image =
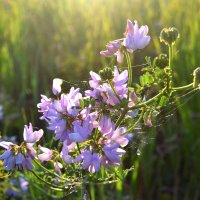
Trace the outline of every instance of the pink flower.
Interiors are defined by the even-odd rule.
[[[120,46],[119,42],[111,42],[106,45],[107,50],[103,51],[100,52],[101,55],[107,57],[109,57],[113,55],[119,50]]]
[[[63,81],[60,79],[56,78],[54,79],[53,80],[53,86],[52,91],[54,95],[56,95],[60,93],[61,91],[61,85]]]
[[[123,127],[119,127],[121,128],[116,129],[110,138],[110,140],[115,142],[121,146],[122,147],[124,147],[128,145],[129,141],[126,137],[125,135],[121,135],[126,132],[127,129]]]
[[[120,148],[118,144],[108,144],[110,145],[106,145],[103,147],[104,155],[101,159],[101,163],[106,167],[111,166],[119,166],[120,164],[120,160],[121,156],[125,154],[126,152],[126,151]]]
[[[103,51],[100,52],[101,55],[106,57],[110,57],[114,55],[115,56],[117,57],[117,62],[119,62],[119,63],[123,62],[124,55],[123,54],[120,50],[120,43],[118,41],[114,41],[109,43],[106,45],[107,50]]]
[[[40,150],[41,151],[44,153],[38,155],[38,159],[42,162],[44,161],[48,161],[51,160],[53,152],[53,151],[45,147],[43,147],[39,145],[38,147]]]
[[[0,146],[6,149],[6,151],[1,155],[0,156],[0,160],[4,160],[3,163],[3,164],[6,168],[7,171],[9,171],[13,169],[17,166],[20,169],[26,169],[31,170],[33,169],[32,160],[32,156],[27,150],[27,153],[23,154],[21,152],[20,146],[14,144],[10,142],[8,142],[2,141],[1,143],[0,141]]]
[[[140,27],[140,29],[138,23],[135,19],[134,24],[135,22],[134,26],[130,20],[127,21],[127,26],[125,34],[125,38],[123,42],[124,46],[131,52],[132,52],[138,49],[142,49],[146,47],[149,43],[151,38],[149,37],[151,36],[147,35],[148,33],[148,26],[146,25]]]
[[[30,122],[29,127],[25,125],[23,134],[24,140],[25,142],[30,143],[35,143],[40,140],[43,135],[43,130],[41,129],[38,131],[33,131],[33,128],[31,123]]]
[[[92,154],[90,151],[84,151],[82,154],[83,159],[83,163],[82,165],[83,169],[89,169],[87,170],[91,173],[94,173],[98,171],[99,171],[100,167],[100,158],[99,154],[95,153]]]
[[[98,87],[100,82],[101,82],[101,77],[96,73],[92,71],[90,71],[90,75],[92,79],[92,80],[89,81],[90,87],[94,88]]]
[[[63,166],[60,162],[55,161],[57,162],[54,162],[54,166],[55,170],[57,173],[61,173],[61,168],[62,170]]]

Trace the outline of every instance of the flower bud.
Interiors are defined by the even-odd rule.
[[[174,27],[169,27],[171,28],[166,28],[162,29],[161,33],[160,34],[160,41],[165,43],[166,45],[170,45],[169,46],[174,44],[177,38],[179,38],[180,35],[178,29]]]
[[[193,72],[193,87],[199,87],[200,89],[200,67],[196,68]]]
[[[104,80],[108,80],[113,78],[113,73],[111,68],[108,67],[104,68],[105,69],[99,71],[99,73],[100,77]]]
[[[166,67],[167,65],[168,67],[168,62],[169,62],[168,58],[166,54],[160,54],[159,56],[155,58],[155,65],[160,68],[162,69]]]

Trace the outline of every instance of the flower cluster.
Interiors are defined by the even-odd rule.
[[[9,199],[12,198],[18,198],[20,199],[26,195],[27,197],[28,195],[28,188],[29,184],[27,180],[20,176],[20,177],[17,178],[19,179],[10,179],[10,187],[8,187],[7,192],[6,192]]]
[[[89,82],[91,90],[85,90],[85,97],[80,93],[78,88],[76,89],[72,87],[67,94],[61,92],[61,86],[62,82],[57,79],[53,81],[53,86],[52,90],[56,98],[49,98],[43,95],[41,101],[38,105],[39,111],[44,115],[40,118],[46,120],[49,125],[48,129],[53,131],[55,135],[54,139],[60,141],[63,145],[62,151],[60,153],[61,158],[68,164],[78,162],[82,162],[82,169],[87,169],[92,173],[99,171],[101,165],[106,167],[111,166],[115,166],[120,164],[120,157],[125,154],[125,150],[121,148],[124,147],[128,144],[130,138],[125,127],[116,127],[111,118],[107,116],[102,112],[101,107],[106,107],[107,105],[110,109],[115,105],[120,104],[120,101],[127,98],[128,90],[126,83],[128,79],[128,71],[126,70],[119,74],[118,68],[114,67],[113,79],[104,82],[98,74],[94,72],[90,71],[91,79]],[[42,155],[47,162],[46,156],[50,159],[52,152],[47,153],[43,150],[44,154]],[[81,104],[87,101],[89,105],[83,105]],[[39,156],[38,156],[40,160],[45,160]],[[95,105],[91,103],[95,101]]]
[[[32,125],[25,126],[24,131],[24,142],[19,146],[12,143],[4,141],[0,142],[0,146],[4,147],[6,150],[0,157],[7,170],[10,170],[17,166],[20,169],[24,169],[33,170],[32,159],[38,159],[41,163],[51,161],[53,162],[56,173],[60,173],[64,164],[67,166],[72,163],[76,163],[84,169],[92,173],[98,172],[102,166],[106,167],[113,166],[119,166],[121,161],[121,157],[126,153],[125,149],[132,137],[131,133],[135,127],[122,123],[125,116],[133,116],[131,108],[138,103],[139,99],[134,91],[129,88],[132,81],[130,77],[132,71],[128,70],[121,71],[116,65],[114,68],[106,68],[98,73],[91,71],[90,74],[91,78],[89,82],[90,87],[82,94],[79,88],[72,87],[68,93],[63,93],[62,88],[63,80],[57,78],[53,80],[52,92],[55,96],[50,98],[41,94],[41,102],[37,105],[39,113],[42,113],[41,120],[45,120],[48,124],[48,129],[54,132],[54,139],[61,148],[50,149],[46,147],[38,145],[36,152],[34,144],[39,141],[43,134],[43,130],[33,131]],[[120,40],[116,40],[107,44],[107,50],[100,52],[101,55],[109,57],[113,55],[117,56],[118,63],[122,61],[125,53],[131,53],[138,49],[142,49],[150,42],[150,36],[148,36],[148,26],[139,27],[137,21],[134,21],[134,25],[128,20],[124,39]],[[145,125],[151,125],[150,117]]]
[[[142,49],[146,47],[149,43],[151,38],[150,37],[148,34],[148,27],[147,25],[139,27],[138,23],[135,19],[134,24],[129,20],[127,20],[127,25],[125,33],[124,32],[125,38],[116,40],[108,43],[106,46],[107,50],[103,51],[100,52],[101,55],[107,57],[114,55],[117,57],[117,61],[120,63],[122,62],[124,57],[123,50],[124,49],[131,53],[139,49]]]
[[[11,142],[2,141],[0,142],[0,146],[6,149],[6,151],[0,156],[0,160],[4,160],[4,162],[3,163],[6,168],[7,172],[8,171],[16,167],[17,167],[20,169],[25,169],[32,170],[33,168],[32,160],[36,157],[35,156],[36,152],[33,146],[36,142],[38,142],[43,135],[43,131],[42,129],[38,131],[33,131],[33,128],[31,122],[28,128],[28,126],[25,126],[23,135],[24,139],[24,142],[19,146]]]

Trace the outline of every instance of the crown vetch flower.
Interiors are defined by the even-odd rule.
[[[119,42],[113,42],[115,41],[111,42],[106,45],[107,50],[103,51],[100,52],[101,55],[107,57],[109,57],[113,55],[120,49],[120,45]]]
[[[91,78],[92,78],[92,84],[90,85],[92,89],[93,90],[86,90],[85,92],[85,96],[88,97],[88,96],[93,98],[97,101],[95,102],[103,102],[109,105],[111,105],[113,106],[120,103],[119,99],[116,96],[113,91],[111,87],[107,82],[102,84],[99,84],[100,81],[97,82],[96,79],[97,75],[99,78],[99,75],[95,73],[93,71]],[[126,82],[127,82],[128,78],[128,74],[127,70],[125,70],[121,73],[119,73],[118,69],[115,65],[114,70],[114,75],[112,81],[111,81],[115,90],[120,98],[121,99],[123,99],[127,97],[128,90]],[[93,87],[94,84],[93,83],[99,83],[94,86]],[[94,75],[95,74],[95,78]]]
[[[92,71],[90,71],[90,75],[92,79],[92,80],[89,81],[90,86],[91,88],[95,88],[99,86],[99,84],[101,81],[101,77],[96,73]]]
[[[104,136],[109,134],[113,131],[115,127],[114,123],[111,122],[111,119],[105,116],[102,116],[101,120],[100,120],[98,128],[102,135]]]
[[[33,128],[31,123],[30,122],[29,127],[26,125],[25,125],[23,134],[24,140],[25,142],[30,143],[35,143],[40,140],[43,135],[43,130],[41,129],[38,131],[33,131]]]
[[[52,99],[45,96],[46,95],[41,95],[41,103],[38,103],[37,106],[39,110],[38,111],[44,114],[43,115],[43,116],[39,118],[42,119],[46,119],[48,117],[48,113],[51,106],[52,108]]]
[[[81,124],[79,121],[77,121],[73,122],[74,127],[74,131],[71,133],[69,133],[69,137],[71,141],[76,142],[83,142],[87,140],[89,135],[92,133],[93,127],[91,123],[90,122],[90,118],[88,118],[85,122]]]
[[[100,52],[101,55],[107,57],[111,57],[113,55],[117,57],[117,62],[121,63],[123,61],[123,57],[124,57],[122,52],[120,50],[121,45],[120,44],[118,41],[111,41],[113,42],[109,42],[106,46],[107,50],[103,51]]]
[[[129,141],[126,136],[127,135],[121,135],[126,132],[127,129],[124,127],[119,127],[121,128],[117,128],[110,137],[110,140],[115,142],[121,146],[122,147],[124,147],[128,145]]]
[[[61,173],[61,168],[62,170],[63,166],[60,162],[55,161],[54,164],[55,171],[58,173]]]
[[[29,153],[29,149],[25,146],[19,146],[14,144],[10,142],[8,142],[2,141],[1,143],[0,141],[0,146],[4,147],[7,150],[0,156],[0,160],[4,160],[3,164],[6,168],[7,171],[9,171],[13,169],[17,166],[20,169],[25,169],[32,170],[33,168],[32,162],[32,158],[33,154]]]
[[[3,164],[6,168],[7,172],[8,171],[14,168],[15,166],[15,157],[12,151],[12,147],[16,144],[11,143],[13,142],[8,142],[2,141],[1,143],[0,141],[0,146],[6,149],[6,151],[1,155],[0,156],[0,160],[4,160]]]
[[[61,85],[63,81],[61,79],[57,78],[53,79],[53,84],[52,91],[54,95],[56,95],[60,93],[61,91]]]
[[[133,26],[133,23],[129,20],[128,20],[125,34],[125,38],[123,42],[124,46],[131,52],[132,52],[138,49],[142,49],[146,47],[149,43],[151,38],[149,37],[151,36],[147,35],[148,33],[148,26],[146,25],[140,27],[140,29],[138,23],[135,19],[134,24]]]
[[[22,191],[26,192],[28,190],[28,186],[29,184],[27,180],[21,177],[19,177],[20,186],[22,190]]]
[[[101,161],[101,162],[105,167],[114,166],[119,166],[120,164],[120,157],[126,153],[126,151],[120,148],[119,149],[119,145],[115,143],[116,144],[112,144],[106,145],[103,147],[104,156],[102,156]]]
[[[38,159],[42,162],[51,160],[53,153],[53,151],[45,147],[43,147],[39,145],[38,148],[39,150],[43,152],[43,153],[38,155]]]
[[[69,156],[69,152],[75,148],[76,144],[77,143],[73,142],[70,144],[69,145],[67,140],[66,139],[63,143],[63,147],[61,153],[60,152],[60,157],[67,163],[65,164],[73,163],[75,159],[70,155]]]
[[[89,172],[92,173],[98,172],[100,168],[100,155],[96,153],[91,154],[93,153],[89,151],[84,151],[82,154],[83,161],[82,165],[83,169],[88,169]]]

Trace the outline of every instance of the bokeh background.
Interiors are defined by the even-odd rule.
[[[38,118],[37,104],[40,100],[40,94],[51,94],[52,79],[57,77],[69,81],[69,86],[83,80],[88,80],[90,69],[97,71],[107,64],[108,60],[99,56],[99,51],[105,49],[105,45],[108,41],[122,37],[125,29],[127,19],[137,19],[139,23],[148,25],[152,39],[150,45],[143,50],[135,53],[134,58],[134,65],[145,63],[145,56],[156,57],[160,52],[167,53],[167,49],[159,41],[159,34],[163,27],[176,26],[181,36],[176,45],[175,56],[173,63],[175,85],[182,85],[192,82],[192,71],[200,65],[200,0],[123,0],[4,0],[0,0],[0,103],[3,107],[3,118],[0,123],[1,135],[16,136],[21,139],[24,125],[31,121],[36,126],[40,127],[44,126]],[[112,184],[108,186],[91,186],[89,190],[93,199],[123,199],[184,200],[196,200],[200,198],[200,95],[198,94],[191,98],[188,96],[177,102],[177,109],[171,112],[173,116],[165,118],[160,127],[155,127],[153,131],[147,130],[145,140],[135,142],[130,150],[129,156],[125,161],[125,165],[134,164],[134,169],[123,183]],[[140,147],[140,153],[136,147]]]

